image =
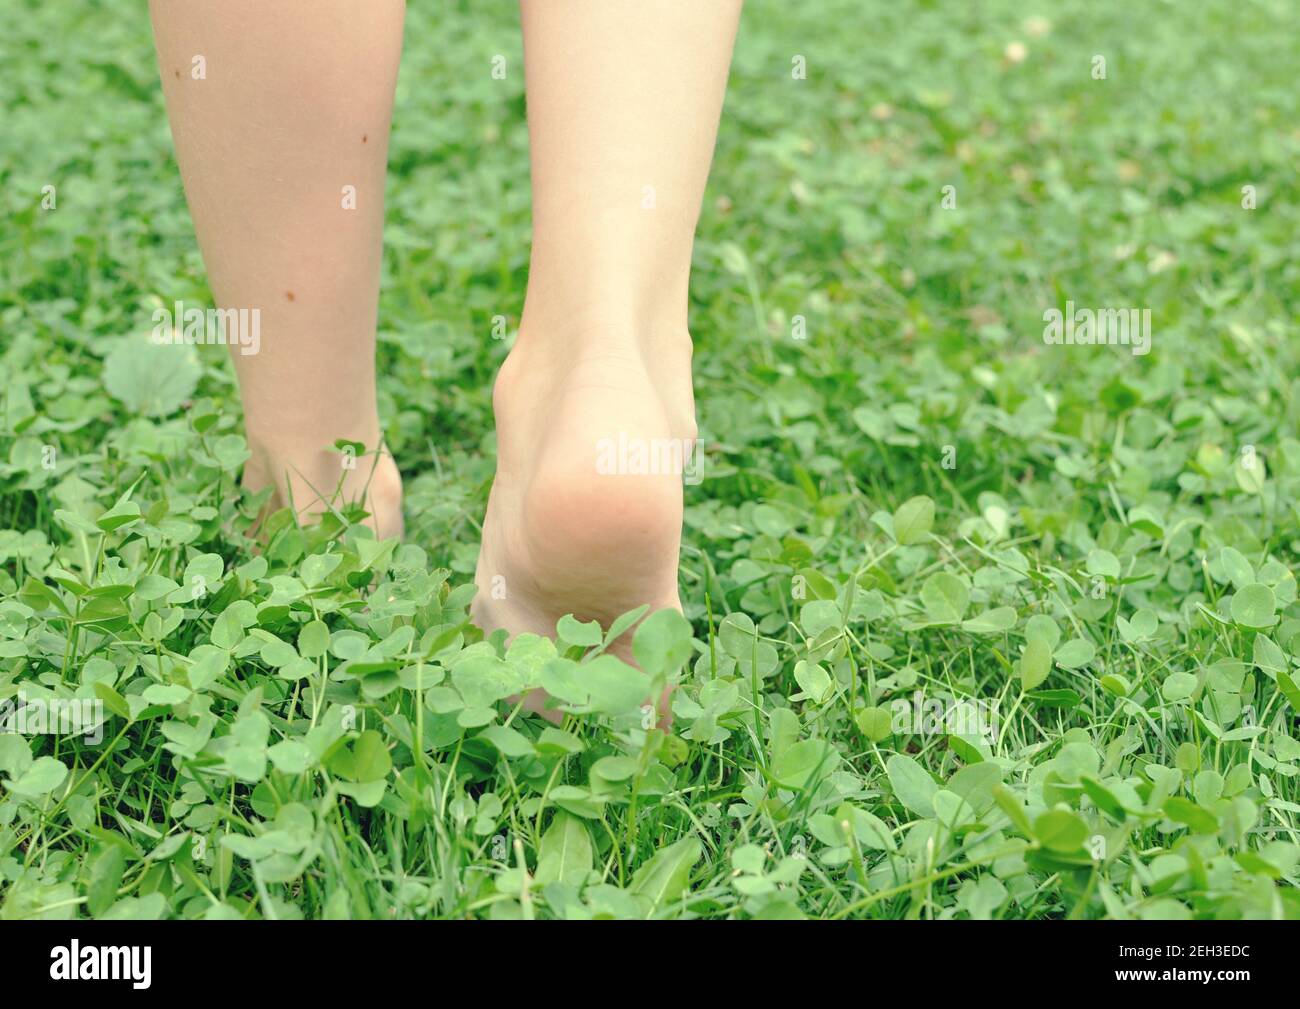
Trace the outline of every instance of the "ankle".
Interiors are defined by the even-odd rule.
[[[612,350],[637,349],[643,351],[684,352],[689,356],[692,344],[688,329],[685,297],[638,297],[630,293],[597,292],[580,297],[551,288],[540,292],[533,284],[526,298],[516,347],[536,345],[551,353],[557,350],[583,355],[606,348]]]
[[[536,376],[540,373],[568,375],[575,367],[603,362],[615,365],[630,364],[657,373],[669,371],[678,372],[688,381],[694,343],[685,324],[662,324],[632,319],[625,313],[610,312],[575,315],[568,317],[525,315],[507,361],[523,375]]]
[[[282,507],[291,503],[299,513],[312,514],[364,497],[378,508],[400,508],[401,480],[395,462],[387,451],[368,445],[365,452],[340,451],[332,446],[302,445],[260,438],[250,432],[248,439],[250,457],[245,466],[243,484],[255,491],[270,486],[275,490],[274,502]]]

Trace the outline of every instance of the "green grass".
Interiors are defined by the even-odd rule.
[[[492,463],[489,384],[509,342],[491,339],[492,316],[518,321],[527,273],[528,199],[520,43],[514,5],[463,2],[411,9],[392,149],[381,331],[381,397],[387,437],[407,478],[408,540],[379,545],[342,517],[303,531],[282,520],[260,557],[245,536],[254,506],[235,490],[244,452],[232,373],[219,347],[161,357],[140,340],[155,304],[209,299],[173,160],[144,12],[114,4],[7,2],[0,166],[0,698],[101,700],[103,737],[0,734],[0,916],[194,917],[1300,917],[1297,874],[1300,485],[1298,352],[1296,7],[1279,0],[1045,4],[1049,33],[1030,32],[1022,2],[749,4],[696,247],[691,313],[706,480],[688,489],[681,583],[689,624],[663,616],[637,633],[643,673],[598,656],[599,631],[566,621],[559,645],[484,642],[465,616]],[[1044,344],[1043,312],[1074,305],[1152,310],[1153,350]],[[498,700],[538,681],[573,701],[564,731],[549,729]],[[673,738],[641,729],[648,677],[680,679]],[[992,739],[933,711],[962,702],[997,727]],[[508,57],[505,82],[488,73],[496,53]]]

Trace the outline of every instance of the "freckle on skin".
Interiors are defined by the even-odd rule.
[[[368,140],[368,135],[363,135],[362,142],[363,144],[367,142]]]
[[[291,291],[286,291],[286,296],[287,300],[291,302],[295,301],[295,294]]]

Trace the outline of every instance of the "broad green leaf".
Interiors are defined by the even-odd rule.
[[[927,496],[916,496],[904,502],[893,514],[894,536],[900,545],[913,545],[925,542],[933,526],[935,517],[935,505],[932,499]]]
[[[557,812],[541,839],[535,882],[543,887],[556,882],[580,885],[593,867],[593,848],[587,829],[579,818],[562,811]]]
[[[892,733],[892,714],[889,708],[881,706],[860,709],[855,716],[856,724],[865,736],[873,742],[878,743],[889,737]]]
[[[97,917],[105,912],[117,899],[116,892],[121,883],[126,866],[126,854],[120,844],[108,843],[100,850],[91,863],[90,873],[86,890],[87,910],[92,917]]]
[[[1059,809],[1053,809],[1041,814],[1033,823],[1033,835],[1043,846],[1053,851],[1065,853],[1072,853],[1079,850],[1088,836],[1088,827],[1085,821],[1075,813]]]
[[[531,741],[517,730],[503,725],[492,725],[480,732],[477,738],[482,738],[489,742],[507,758],[520,758],[535,755],[535,749]]]
[[[297,649],[299,654],[305,658],[315,659],[327,654],[330,641],[330,633],[326,624],[319,620],[312,620],[302,626],[297,639]]]
[[[588,696],[588,703],[592,711],[607,715],[621,715],[640,710],[649,700],[650,680],[645,673],[612,656],[602,655],[578,667],[577,676]]]
[[[1061,631],[1059,626],[1053,618],[1045,614],[1036,614],[1028,619],[1025,628],[1026,640],[1042,639],[1047,645],[1049,652],[1055,650],[1061,639]]]
[[[1255,582],[1254,572],[1249,562],[1241,552],[1230,546],[1224,546],[1220,552],[1219,560],[1223,568],[1224,574],[1228,577],[1235,589],[1239,590]]]
[[[1183,672],[1174,672],[1165,678],[1161,688],[1162,696],[1169,701],[1174,702],[1190,698],[1195,691],[1197,686],[1197,677],[1191,673]]]
[[[1153,636],[1158,628],[1158,618],[1154,612],[1146,608],[1137,610],[1129,620],[1120,615],[1116,619],[1116,625],[1120,631],[1121,637],[1128,642],[1137,642]]]
[[[962,628],[971,633],[997,633],[1011,629],[1014,625],[1016,620],[1016,610],[1008,605],[988,610],[962,622]]]
[[[673,674],[688,661],[692,653],[692,631],[689,621],[676,609],[667,608],[656,611],[644,619],[634,632],[633,643],[633,655],[643,671],[652,677]]]
[[[392,768],[392,761],[383,737],[375,730],[367,729],[357,739],[336,751],[329,761],[329,770],[348,781],[360,783],[369,783],[383,780]]]
[[[1080,776],[1080,783],[1086,793],[1100,809],[1121,822],[1127,817],[1121,801],[1109,790],[1097,780],[1088,776]]]
[[[1114,554],[1102,549],[1094,549],[1088,553],[1087,562],[1087,570],[1089,574],[1096,575],[1112,579],[1118,579],[1121,574],[1121,564]]]
[[[122,402],[130,413],[158,417],[172,413],[192,396],[202,371],[195,347],[181,343],[156,345],[147,335],[121,339],[104,360],[103,376],[105,387],[112,396]]]
[[[834,691],[834,683],[831,677],[820,664],[801,660],[796,663],[794,670],[794,677],[802,692],[807,695],[815,703],[821,704],[831,697]]]
[[[1051,669],[1052,657],[1051,649],[1045,638],[1035,637],[1028,641],[1020,660],[1019,669],[1023,689],[1027,691],[1035,688],[1046,679]]]
[[[800,626],[807,637],[814,638],[823,631],[831,627],[840,628],[843,624],[843,618],[839,604],[832,600],[814,600],[804,604],[800,611]]]
[[[773,780],[781,787],[797,791],[811,787],[828,775],[837,762],[834,749],[826,741],[819,739],[807,739],[791,745],[772,761],[770,771]]]
[[[38,758],[21,774],[15,779],[8,780],[4,783],[9,791],[22,798],[33,799],[51,792],[63,783],[68,773],[68,768],[63,762],[51,756],[43,756]]]
[[[556,634],[562,642],[584,648],[594,647],[602,642],[604,634],[598,621],[583,622],[579,621],[571,614],[565,614],[557,623]]]
[[[1243,455],[1239,456],[1234,467],[1234,475],[1237,485],[1248,494],[1262,494],[1267,480],[1267,467],[1263,458],[1259,454]]]
[[[1273,590],[1269,586],[1261,584],[1251,584],[1239,590],[1233,595],[1230,606],[1231,617],[1236,624],[1249,628],[1264,629],[1272,626],[1278,621],[1275,615],[1276,602]]]
[[[1096,650],[1091,642],[1082,638],[1075,638],[1062,645],[1055,651],[1053,658],[1056,664],[1066,669],[1075,669],[1087,664],[1095,658]]]
[[[934,796],[938,789],[938,785],[926,770],[912,758],[905,755],[897,754],[890,757],[886,763],[886,771],[895,795],[903,805],[921,817],[931,817],[935,815]]]
[[[1296,683],[1293,677],[1286,673],[1279,673],[1277,677],[1279,687],[1294,711],[1300,712],[1300,687]]]
[[[313,588],[323,583],[338,566],[343,559],[341,554],[313,554],[302,561],[300,568],[300,576],[303,584],[309,588]]]
[[[117,503],[95,520],[95,524],[103,531],[110,532],[139,520],[141,516],[140,508],[135,502],[123,500]]]
[[[718,641],[725,653],[736,658],[747,658],[754,647],[756,629],[752,619],[742,612],[734,612],[727,615],[719,624],[717,635]]]
[[[1033,829],[1022,801],[1008,788],[1002,784],[996,784],[991,790],[993,797],[1000,808],[1005,812],[1019,832],[1027,837],[1034,837]]]
[[[634,873],[628,889],[631,893],[648,899],[652,911],[679,899],[688,889],[691,870],[702,854],[702,845],[693,835],[678,841],[658,851]]]
[[[451,681],[464,700],[467,707],[487,707],[518,692],[523,685],[516,671],[503,660],[493,655],[475,655],[453,665],[450,672]]]
[[[1212,834],[1217,832],[1219,828],[1218,820],[1208,811],[1190,800],[1174,795],[1165,801],[1162,808],[1166,816],[1175,821],[1187,825],[1195,834]]]
[[[921,589],[921,600],[928,616],[932,621],[940,623],[954,623],[961,620],[969,604],[970,592],[965,582],[957,576],[945,571],[939,571],[928,577]]]

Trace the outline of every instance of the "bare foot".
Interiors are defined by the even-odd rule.
[[[306,523],[331,508],[338,508],[355,501],[361,501],[370,514],[363,523],[375,531],[377,538],[402,538],[404,527],[402,513],[402,491],[400,474],[392,457],[385,451],[377,458],[372,454],[351,458],[333,449],[302,451],[272,450],[250,440],[252,455],[245,466],[242,483],[247,490],[257,492],[271,485],[273,492],[265,510],[265,515],[293,504],[300,522]]]
[[[499,463],[487,510],[476,578],[479,589],[471,612],[481,627],[554,636],[556,621],[566,613],[607,626],[616,617],[646,603],[653,609],[680,608],[677,580],[683,505],[683,462],[688,463],[697,436],[690,380],[690,340],[685,333],[649,342],[626,333],[601,331],[541,337],[523,333],[500,370],[494,390]],[[630,658],[627,635],[612,650]],[[532,697],[527,707],[540,711],[540,698]]]

